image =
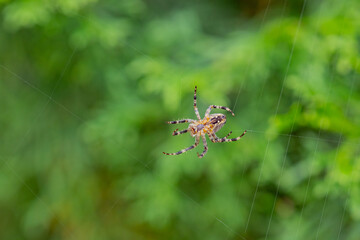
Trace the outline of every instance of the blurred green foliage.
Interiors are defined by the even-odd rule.
[[[256,1],[179,1],[141,0],[122,1],[70,0],[27,0],[0,2],[0,131],[0,239],[336,239],[360,239],[360,85],[359,76],[360,2],[356,0],[336,1],[307,1],[302,15],[303,1]],[[174,152],[191,145],[194,141],[189,135],[172,137],[171,133],[177,126],[167,126],[164,121],[195,117],[192,104],[194,85],[198,86],[198,105],[202,116],[208,104],[227,105],[235,111],[236,117],[228,116],[228,122],[218,135],[223,136],[232,129],[234,137],[239,135],[246,129],[250,130],[241,141],[227,144],[209,143],[209,151],[204,159],[197,158],[196,151],[201,152],[201,147],[179,156],[164,156],[162,152]]]

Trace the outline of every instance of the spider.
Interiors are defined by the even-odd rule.
[[[205,135],[207,134],[211,141],[215,143],[218,142],[230,142],[240,140],[244,136],[247,131],[244,131],[243,134],[236,138],[228,139],[232,131],[223,138],[219,138],[215,133],[223,127],[226,122],[226,115],[218,113],[214,114],[209,114],[213,108],[221,109],[225,110],[229,112],[234,116],[235,116],[233,112],[227,107],[214,105],[210,105],[206,110],[205,117],[201,119],[197,106],[196,101],[197,99],[196,94],[197,90],[197,86],[195,86],[194,97],[194,110],[198,120],[189,119],[185,119],[174,121],[170,121],[166,123],[171,124],[190,123],[188,128],[179,132],[177,128],[173,133],[173,136],[179,135],[190,131],[191,136],[195,138],[195,143],[191,146],[187,148],[181,150],[175,153],[167,153],[163,152],[163,154],[170,155],[178,155],[188,151],[198,146],[201,136],[204,146],[204,150],[201,154],[197,153],[198,157],[201,158],[205,155],[208,150],[208,148]]]

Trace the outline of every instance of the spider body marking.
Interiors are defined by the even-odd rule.
[[[201,158],[207,153],[208,148],[205,135],[209,135],[208,136],[212,142],[229,142],[236,141],[240,139],[245,135],[246,131],[245,130],[243,134],[236,138],[228,139],[228,138],[232,132],[231,132],[222,138],[217,137],[216,133],[223,127],[226,122],[226,115],[218,113],[214,114],[210,114],[211,110],[214,108],[222,109],[228,111],[234,116],[234,114],[229,108],[221,106],[214,105],[210,105],[206,111],[205,116],[202,120],[201,118],[196,103],[197,98],[196,94],[197,88],[195,85],[194,98],[194,110],[198,120],[186,119],[174,121],[170,121],[166,123],[173,124],[186,123],[190,123],[187,129],[180,131],[177,129],[173,132],[173,136],[179,135],[188,132],[190,132],[191,137],[195,137],[195,143],[191,146],[185,149],[179,151],[175,153],[163,153],[167,155],[178,155],[197,147],[200,141],[200,137],[202,139],[204,147],[202,154],[198,154],[198,157]]]
[[[193,138],[197,133],[203,134],[207,134],[208,132],[212,133],[216,133],[218,131],[223,127],[226,122],[226,116],[223,114],[212,114],[208,117],[198,121],[194,121],[193,123],[189,124],[189,129],[191,129],[190,133]]]

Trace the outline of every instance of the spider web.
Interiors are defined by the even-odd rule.
[[[270,133],[279,136],[289,137],[286,145],[285,152],[281,166],[281,170],[276,190],[275,198],[273,204],[269,221],[265,237],[265,239],[268,239],[272,220],[279,191],[280,186],[289,148],[290,142],[293,137],[297,138],[308,139],[316,140],[316,144],[313,159],[314,161],[318,149],[318,145],[319,141],[333,142],[337,143],[336,152],[331,169],[334,167],[334,162],[336,161],[341,143],[346,142],[342,140],[342,135],[340,135],[338,140],[323,138],[321,136],[321,130],[326,116],[322,116],[320,124],[320,128],[318,134],[318,138],[296,135],[291,134],[293,130],[295,122],[299,108],[299,103],[301,99],[300,97],[296,102],[298,102],[296,106],[295,115],[293,120],[291,126],[290,134],[288,134]],[[276,119],[283,91],[284,86],[287,76],[293,53],[294,47],[296,43],[296,38],[300,29],[303,13],[306,6],[306,0],[304,0],[302,9],[298,23],[298,25],[291,52],[286,72],[281,89],[279,98],[275,113],[275,119]],[[260,172],[249,215],[247,223],[245,228],[245,232],[247,231],[251,216],[254,204],[258,190],[264,163],[265,160],[267,159],[270,140],[268,141],[263,160],[261,164]],[[309,186],[311,181],[311,173],[308,180],[299,220],[295,237],[298,238],[298,231],[300,227],[304,209],[308,193]],[[321,215],[316,233],[316,240],[319,236],[319,232],[322,222],[327,202],[328,196],[330,189],[330,182],[327,187],[326,195],[325,195],[323,207],[321,211]],[[343,221],[348,201],[347,197],[345,204],[340,224],[339,232],[337,240],[340,236],[343,225]],[[350,89],[350,91],[345,110],[345,117],[346,117],[350,100],[350,97],[353,91],[354,85],[354,76]],[[360,145],[356,139],[352,141],[347,141],[346,144]],[[265,131],[249,130],[247,131],[261,134],[265,134]],[[330,80],[330,85],[328,88],[328,95],[330,94],[332,85]],[[334,79],[335,70],[332,71],[331,79]],[[309,172],[311,172],[313,167],[312,164],[309,167]],[[321,3],[321,11],[322,9],[325,3]],[[351,187],[350,185],[348,196],[350,195]],[[313,43],[312,50],[315,46]],[[312,74],[309,71],[308,75]],[[263,88],[260,95],[262,95]],[[342,132],[343,128],[339,131]],[[327,108],[328,106],[324,107]]]
[[[306,0],[304,0],[303,5],[298,22],[298,24],[295,35],[291,51],[286,69],[286,70],[280,93],[277,104],[275,114],[275,119],[277,116],[284,88],[284,85],[288,75],[288,73],[293,55],[294,49],[301,24],[305,7],[306,7]],[[265,152],[264,157],[261,164],[260,171],[255,191],[253,199],[251,206],[247,223],[245,228],[245,232],[247,231],[251,217],[252,212],[257,193],[259,188],[259,184],[261,179],[264,162],[267,157],[269,144],[270,144],[270,139],[268,139]],[[280,184],[280,179],[279,181],[273,206],[271,213],[270,219],[265,239],[267,239],[274,210]],[[285,164],[286,156],[288,149],[291,137],[289,137],[283,162],[281,172],[280,174],[282,175],[283,169]],[[291,133],[295,122],[295,117],[294,120],[292,124],[291,131]],[[297,107],[296,112],[297,114],[298,108],[298,104]]]
[[[46,97],[45,103],[37,115],[31,120],[32,124],[26,133],[22,141],[19,146],[25,141],[24,139],[29,135],[38,120],[45,112],[51,103],[61,108],[74,118],[81,122],[85,122],[82,118],[65,106],[52,98],[61,81],[66,73],[77,50],[75,48],[70,55],[68,61],[64,67],[61,75],[54,85],[50,94],[46,93],[22,77],[18,75],[1,63],[0,67],[20,80],[34,91]],[[250,222],[253,209],[262,175],[262,171],[264,163],[268,156],[268,149],[270,145],[270,140],[268,140],[263,160],[262,160],[256,188],[253,197],[253,199],[244,233],[240,233],[232,228],[229,223],[225,223],[219,216],[216,216],[206,209],[198,202],[188,194],[178,188],[176,190],[180,193],[197,207],[201,209],[204,215],[211,217],[223,226],[229,232],[228,239],[232,234],[242,239],[247,239],[243,236],[247,231]],[[278,194],[279,188],[281,184],[281,178],[284,168],[290,142],[292,138],[311,139],[316,141],[316,145],[314,155],[315,158],[319,141],[337,142],[335,161],[337,157],[340,145],[343,141],[341,135],[338,140],[321,138],[321,131],[319,130],[317,139],[306,136],[292,135],[290,130],[290,134],[277,134],[280,136],[288,138],[286,149],[283,159],[281,170],[281,174],[278,182],[275,199],[269,220],[265,239],[267,239],[270,231],[272,219]],[[277,116],[283,92],[284,86],[291,63],[293,52],[297,38],[297,34],[301,29],[301,23],[304,11],[308,0],[304,0],[298,22],[297,31],[293,43],[292,49],[290,54],[286,71],[282,84],[275,113],[275,117]],[[16,177],[34,196],[38,198],[49,211],[52,211],[50,205],[43,200],[23,179],[9,163],[10,160],[4,157],[1,157],[2,164],[11,170]],[[151,169],[148,167],[149,163],[146,163],[132,155],[128,150],[120,146],[125,154],[139,163],[143,166],[143,170],[151,173]],[[157,61],[155,59],[126,42],[122,43],[140,54],[146,57],[151,61]],[[326,206],[329,187],[325,198],[316,238],[318,238],[319,231]],[[262,29],[272,0],[269,0],[260,26],[260,30]],[[348,96],[346,111],[352,94],[355,80],[354,76]],[[346,201],[340,225],[338,240],[339,238],[343,225],[343,220],[347,206],[347,199]],[[243,88],[244,81],[241,83],[233,108],[235,110],[240,93]],[[261,131],[250,129],[247,132],[257,134],[265,134],[265,131]],[[302,206],[301,215],[302,216],[308,192],[308,188],[304,197],[304,202]],[[262,86],[260,94],[257,104],[260,104],[264,86]],[[118,199],[107,212],[110,212],[118,203]],[[292,131],[296,118],[295,114],[291,129]],[[76,238],[70,232],[66,232],[72,238]],[[331,94],[331,86],[329,86],[328,94]],[[310,166],[308,171],[312,172],[312,166]],[[284,2],[284,12],[286,5],[286,0]],[[178,79],[180,86],[182,78]],[[309,187],[311,179],[309,177],[308,186]],[[301,216],[298,224],[301,225]],[[359,145],[354,140],[354,144]],[[349,195],[351,190],[349,187]],[[246,71],[245,76],[248,75]]]
[[[299,220],[298,221],[297,228],[295,236],[296,238],[294,239],[298,239],[299,228],[300,228],[304,211],[305,205],[307,198],[312,175],[313,174],[309,174],[309,178],[307,184],[305,193],[301,209],[300,216]],[[312,161],[313,161],[309,167],[309,172],[311,173],[313,170],[314,161],[316,157],[318,149],[319,142],[321,139],[321,130],[325,120],[325,116],[322,116],[318,133],[318,136],[316,140],[315,146],[315,150],[313,154]],[[326,205],[329,188],[328,188],[321,213],[321,217],[319,223],[316,233],[316,238],[317,240],[319,236],[319,232],[321,224],[324,214],[325,207]],[[333,70],[331,75],[330,84],[328,87],[326,98],[327,99],[330,97],[331,91],[333,87],[333,83],[335,74],[335,70]],[[340,135],[338,141],[334,141],[337,143],[335,158],[334,160],[336,160],[338,153],[339,148],[341,143],[342,143],[342,135]],[[345,117],[346,115],[348,110],[348,106],[351,94],[354,86],[352,82],[348,100],[346,106],[345,113]],[[321,3],[320,11],[322,11],[325,3]],[[316,24],[315,25],[317,29],[319,27],[318,20]],[[313,43],[312,50],[316,47]],[[329,107],[326,103],[325,109]],[[308,76],[312,73],[308,72]],[[342,226],[342,222],[341,221],[340,226]],[[342,132],[342,130],[339,131]]]

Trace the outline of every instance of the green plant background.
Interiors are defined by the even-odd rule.
[[[312,239],[359,239],[360,233],[360,50],[360,2],[356,0],[303,1],[299,0],[216,1],[114,0],[18,0],[14,1],[0,0],[0,239],[7,239]],[[234,138],[247,129],[248,133],[238,142],[217,144],[209,142],[209,151],[203,159],[197,158],[196,152],[202,152],[202,144],[196,149],[179,156],[164,156],[162,152],[174,152],[191,145],[194,141],[189,135],[171,136],[173,129],[187,126],[167,126],[164,121],[195,117],[192,104],[194,85],[198,86],[198,105],[202,116],[209,104],[225,105],[234,110],[236,117],[229,115],[227,123],[218,135],[223,137],[232,129]]]

